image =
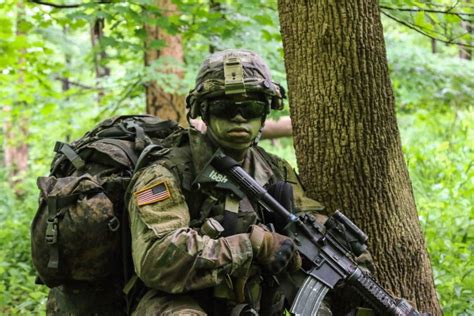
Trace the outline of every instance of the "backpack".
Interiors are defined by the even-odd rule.
[[[105,280],[120,279],[124,282],[128,278],[123,276],[125,263],[130,257],[123,248],[126,243],[128,229],[127,216],[124,206],[124,195],[141,154],[147,146],[155,148],[172,145],[168,142],[165,146],[164,139],[171,134],[180,133],[184,130],[175,122],[147,115],[130,115],[117,117],[105,120],[79,139],[69,144],[57,142],[54,149],[56,153],[52,163],[49,177],[38,177],[37,184],[40,191],[39,206],[31,226],[31,246],[33,263],[37,271],[40,283],[46,284],[50,288],[84,282],[91,284],[99,284]]]

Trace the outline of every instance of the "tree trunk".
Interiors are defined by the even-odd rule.
[[[215,0],[210,0],[209,3],[209,11],[212,13],[218,13],[220,14],[222,19],[225,19],[225,13],[223,10],[222,4],[219,2]],[[216,34],[211,35],[211,39],[209,47],[209,53],[212,54],[217,51],[217,48],[214,41],[211,40],[219,35]]]
[[[99,106],[104,95],[103,88],[101,82],[102,79],[110,75],[110,69],[104,65],[104,62],[107,57],[106,51],[101,43],[101,40],[104,34],[105,20],[102,18],[97,18],[94,22],[91,28],[90,35],[91,33],[91,42],[93,50],[93,56],[96,78],[96,87],[98,91],[97,99]]]
[[[182,44],[182,40],[180,35],[171,35],[156,25],[145,25],[145,29],[147,33],[147,38],[145,42],[145,65],[149,66],[155,61],[162,57],[171,58],[175,61],[166,65],[166,70],[160,70],[175,75],[181,80],[184,76],[183,70],[180,66],[184,61],[184,56]],[[185,112],[185,96],[177,93],[170,93],[165,91],[158,81],[151,81],[146,86],[146,113],[159,116],[159,118],[176,120],[183,125],[187,124]],[[162,13],[167,16],[176,12],[178,7],[170,0],[155,0],[156,7],[160,9]],[[154,48],[152,44],[159,40],[164,41],[166,46],[162,48]]]
[[[437,52],[437,40],[433,38],[431,40],[431,49],[433,54],[436,54]]]
[[[459,45],[459,56],[461,59],[472,60],[472,47],[465,46]],[[474,35],[474,28],[473,28],[471,23],[466,21],[462,21],[461,23],[462,27],[469,36],[471,39]],[[473,41],[472,40],[468,42],[469,45],[473,45]]]
[[[3,107],[4,114],[5,119],[3,123],[4,143],[4,161],[10,184],[13,188],[18,196],[22,194],[23,190],[17,186],[21,181],[28,168],[28,146],[26,142],[28,131],[28,120],[24,113],[27,108],[23,101],[16,101],[13,106],[5,105]],[[21,87],[24,83],[24,70],[25,64],[24,53],[24,49],[20,49],[18,53],[18,62],[17,66],[18,72],[18,86]],[[17,6],[16,37],[20,37],[24,35],[21,29],[21,24],[24,14],[24,7],[22,1],[18,1]]]
[[[23,110],[18,115],[12,113],[12,107],[8,106],[4,106],[3,108],[5,120],[4,119],[3,130],[5,139],[4,142],[4,160],[5,166],[8,172],[8,177],[10,184],[14,189],[17,195],[21,195],[23,191],[15,186],[22,181],[21,180],[28,169],[28,146],[25,142],[28,134],[27,123],[27,118],[23,117]],[[18,102],[15,107],[24,107],[26,106]]]
[[[295,138],[295,148],[301,176],[310,196],[324,203],[329,211],[340,209],[356,222],[369,236],[369,248],[376,263],[376,277],[386,287],[396,294],[415,302],[419,309],[441,316],[440,307],[436,296],[431,267],[417,213],[411,184],[403,157],[394,107],[394,98],[388,71],[383,33],[377,0],[317,1],[279,0],[279,11],[289,89],[290,108]]]

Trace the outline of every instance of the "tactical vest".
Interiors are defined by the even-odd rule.
[[[192,183],[197,175],[192,159],[192,155],[187,134],[182,133],[176,136],[180,138],[179,140],[173,139],[173,143],[179,143],[180,145],[176,147],[156,150],[145,153],[140,158],[142,166],[147,165],[157,160],[173,174],[177,180],[188,205],[191,219],[190,227],[197,229],[201,226],[206,219],[211,217],[223,224],[223,216],[225,208],[226,191],[213,188],[212,184],[197,185]],[[260,147],[256,146],[253,149],[271,169],[273,174],[267,185],[271,185],[279,181],[286,181],[288,172],[289,172],[279,160],[269,154]],[[246,211],[241,208],[242,214],[239,213],[238,227],[235,227],[233,231],[225,234],[228,235],[247,232],[249,226],[256,223],[258,215],[258,207],[248,200],[243,202],[253,211]]]

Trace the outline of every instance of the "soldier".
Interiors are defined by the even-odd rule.
[[[201,117],[207,126],[205,135],[193,129],[176,134],[173,141],[178,146],[153,152],[148,156],[157,160],[137,172],[132,181],[129,199],[129,213],[133,261],[136,274],[146,286],[146,292],[134,310],[137,315],[228,315],[281,314],[284,310],[284,295],[272,276],[281,273],[293,272],[300,267],[301,260],[291,239],[269,230],[264,226],[261,210],[254,202],[246,198],[240,200],[223,185],[224,180],[220,174],[204,172],[211,157],[218,148],[241,164],[244,169],[262,185],[268,188],[282,180],[292,185],[295,210],[313,212],[318,220],[323,220],[321,204],[306,197],[296,174],[287,162],[265,151],[256,145],[265,120],[271,109],[281,110],[284,89],[272,80],[268,67],[257,54],[246,50],[227,50],[210,55],[202,64],[196,80],[196,86],[186,99],[190,118]],[[331,315],[328,307],[323,307],[319,315]]]

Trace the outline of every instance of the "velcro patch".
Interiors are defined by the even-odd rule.
[[[151,184],[141,190],[134,193],[137,205],[141,206],[150,204],[165,200],[171,197],[171,194],[165,181],[159,181]]]

